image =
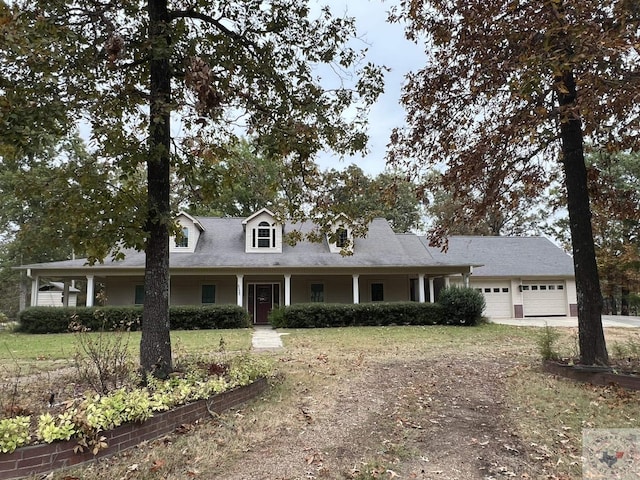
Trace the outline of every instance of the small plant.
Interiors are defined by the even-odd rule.
[[[47,443],[51,443],[57,440],[68,440],[79,433],[79,432],[74,421],[74,417],[76,413],[75,409],[70,409],[58,415],[57,419],[53,417],[50,413],[45,413],[39,416],[37,431],[38,438]]]
[[[17,417],[4,419],[0,420],[0,452],[5,453],[11,453],[17,448],[29,444],[31,439],[29,431],[30,427],[30,416],[19,416]]]
[[[75,332],[76,352],[74,359],[77,372],[79,377],[93,388],[98,393],[105,394],[110,391],[117,389],[126,384],[133,374],[134,368],[129,352],[129,330],[124,326],[114,331],[107,331],[104,327],[97,332],[92,332],[87,328],[73,321],[69,328]]]
[[[538,347],[538,351],[543,360],[558,360],[560,357],[559,353],[555,350],[556,344],[560,337],[560,333],[546,324],[545,326],[537,336],[536,343]]]
[[[612,353],[614,358],[621,359],[625,359],[629,361],[635,361],[640,360],[640,342],[634,339],[630,339],[623,343],[615,342],[612,347]]]
[[[378,461],[374,461],[362,465],[360,468],[357,468],[352,471],[350,477],[354,480],[373,480],[387,478],[392,478],[388,472],[393,472],[388,469],[384,464]]]

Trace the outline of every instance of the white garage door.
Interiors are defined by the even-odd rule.
[[[514,316],[513,312],[511,291],[510,286],[510,282],[478,282],[471,285],[472,287],[482,292],[485,298],[486,306],[484,313],[485,316],[491,318],[511,318]]]
[[[523,304],[524,316],[566,316],[567,303],[566,298],[566,291],[564,282],[558,281],[538,281],[534,282],[523,282],[522,288],[523,292]]]

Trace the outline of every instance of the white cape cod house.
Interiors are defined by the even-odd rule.
[[[267,209],[263,209],[247,218],[225,218],[195,217],[181,212],[177,218],[184,234],[179,238],[170,238],[170,301],[171,305],[236,304],[248,310],[255,324],[266,324],[269,311],[277,306],[311,302],[348,303],[416,301],[421,302],[434,301],[440,289],[450,283],[476,285],[476,272],[488,267],[478,260],[472,251],[443,253],[429,246],[425,239],[413,234],[395,234],[385,219],[373,219],[365,238],[353,238],[344,220],[339,217],[333,224],[334,234],[320,242],[299,241],[294,247],[283,241],[286,233],[293,230],[308,231],[313,227],[307,224],[278,223],[274,214]],[[102,264],[89,265],[82,259],[21,266],[32,280],[31,306],[38,305],[39,286],[45,281],[58,281],[66,285],[73,280],[87,280],[86,304],[91,307],[94,303],[96,285],[100,284],[102,302],[108,305],[130,305],[143,304],[144,252],[126,251],[124,260],[107,260]],[[528,314],[522,299],[523,279],[507,279],[488,277],[481,288],[492,288],[486,294],[489,314],[498,313],[490,298],[494,288],[509,288],[509,294],[510,308],[499,312],[511,318]],[[571,268],[563,272],[551,271],[546,275],[530,278],[553,281],[554,289],[562,283],[567,307],[563,315],[570,314],[569,304],[575,303],[575,290]],[[549,242],[552,247],[571,264],[571,258]],[[350,255],[343,255],[343,248],[350,250]]]

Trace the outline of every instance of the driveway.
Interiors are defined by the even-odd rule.
[[[494,323],[522,326],[538,326],[543,327],[546,325],[556,327],[578,327],[578,317],[528,317],[530,318],[508,319],[491,319],[490,321]],[[636,316],[604,315],[602,317],[604,327],[612,327],[635,328],[640,327],[640,317]]]

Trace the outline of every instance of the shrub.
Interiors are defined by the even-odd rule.
[[[78,325],[93,331],[102,330],[127,330],[134,331],[140,329],[143,310],[141,306],[110,306],[106,307],[31,307],[19,313],[20,324],[18,330],[25,333],[41,334],[46,333],[64,333],[69,331],[70,325]],[[204,306],[170,306],[170,324],[172,329],[177,330],[243,328],[250,326],[249,314],[242,308],[236,305],[208,305]]]
[[[74,362],[78,377],[93,388],[96,392],[105,394],[110,391],[119,388],[129,381],[133,375],[135,370],[133,361],[129,353],[130,331],[118,329],[106,332],[103,328],[93,333],[78,324],[74,330],[74,336],[76,352],[74,356]]]
[[[412,325],[434,325],[440,323],[441,315],[441,307],[436,304],[409,302],[392,303],[335,304],[318,303],[296,304],[273,311],[269,321],[276,327],[297,328],[363,326]]]
[[[216,329],[245,328],[250,327],[250,318],[247,311],[238,305],[220,305],[190,306],[174,306],[170,307],[170,324],[172,329],[179,330]]]
[[[482,314],[485,307],[485,300],[483,294],[476,290],[471,288],[454,286],[443,289],[439,295],[438,302],[441,305],[444,324],[449,325],[474,326],[482,322]]]
[[[279,307],[272,309],[269,313],[268,317],[268,321],[273,327],[278,328],[286,327],[287,326],[285,322],[284,313],[285,310],[284,307]]]
[[[555,346],[560,337],[560,333],[554,329],[545,324],[545,328],[541,330],[537,336],[536,341],[538,348],[538,350],[543,360],[558,360],[560,357],[559,353],[555,350]]]

